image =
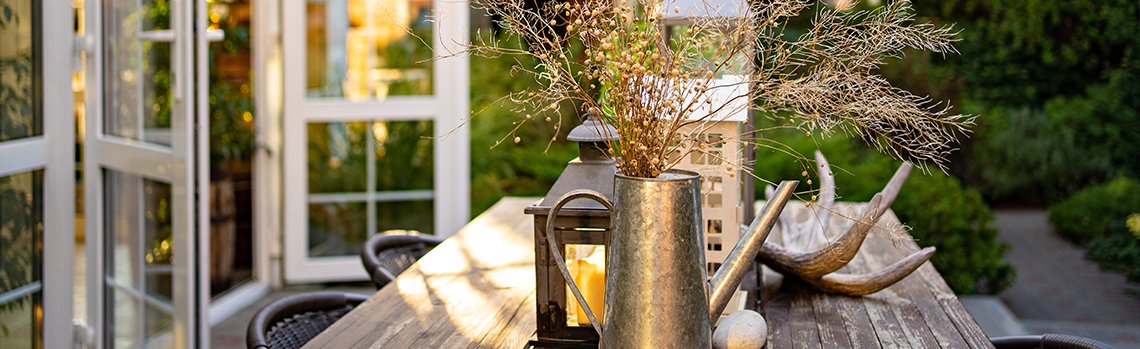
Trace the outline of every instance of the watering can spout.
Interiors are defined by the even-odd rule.
[[[719,317],[761,248],[798,183],[794,181],[782,181],[772,197],[750,225],[737,244],[729,254],[726,260],[709,282],[710,286],[709,301],[710,323],[714,323]]]

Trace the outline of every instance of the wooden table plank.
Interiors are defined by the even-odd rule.
[[[793,295],[788,316],[789,329],[791,333],[792,348],[801,349],[809,349],[822,348],[821,338],[816,324],[817,324],[811,301],[813,291],[808,288],[809,286],[797,280],[788,280],[792,281],[784,285],[790,289],[786,290]]]
[[[968,348],[965,340],[936,299],[926,281],[917,272],[890,288],[901,294],[906,294],[907,298],[913,300],[903,309],[895,309],[908,319],[904,322],[914,326],[919,326],[918,322],[919,318],[930,333],[931,338],[922,333],[922,347],[959,348]],[[878,250],[891,249],[898,258],[917,252],[919,248],[912,239],[906,239],[897,244],[888,244],[888,239],[877,239],[869,242],[870,248]],[[875,269],[884,268],[883,261],[879,260],[869,264]],[[898,221],[892,212],[887,212],[884,217],[893,221]],[[912,309],[918,313],[916,318],[908,309]],[[923,266],[931,264],[927,261]]]
[[[457,234],[436,248],[393,282],[311,341],[305,348],[396,348],[415,347],[448,348],[522,348],[535,333],[536,305],[532,217],[521,212],[538,198],[506,198],[477,218]],[[864,297],[850,297],[825,293],[798,280],[785,280],[785,287],[762,305],[769,327],[768,348],[879,348],[883,347],[946,348],[992,348],[987,338],[931,265],[927,262],[916,273],[887,289]],[[880,232],[869,236],[863,248],[842,272],[862,273],[880,269],[919,249],[912,240],[891,241]],[[851,223],[835,217],[828,235],[843,229]],[[841,204],[836,209],[852,212],[863,204]],[[897,218],[889,211],[880,224],[897,224]],[[802,205],[789,205],[789,211],[804,214]]]
[[[537,315],[535,309],[535,293],[532,291],[523,303],[519,304],[519,308],[515,309],[514,314],[505,325],[498,327],[502,330],[492,332],[485,340],[480,343],[479,348],[522,348],[536,331],[536,327]]]
[[[909,295],[913,299],[924,305],[930,306],[932,298],[942,307],[941,312],[928,308],[928,313],[923,315],[934,317],[934,321],[925,321],[942,347],[964,347],[960,340],[964,340],[969,347],[977,349],[994,347],[976,322],[928,260],[913,274],[907,277],[905,287],[912,291]],[[886,239],[877,239],[870,242],[872,248],[879,251],[894,252],[898,260],[921,249],[909,236],[894,243]],[[889,211],[884,214],[884,218],[894,222],[899,222],[893,212]],[[949,327],[948,323],[953,324],[954,328]],[[950,334],[957,332],[957,336]]]
[[[821,343],[827,348],[846,349],[852,348],[852,342],[845,326],[843,316],[838,303],[835,297],[815,292],[811,296],[811,305],[815,315],[816,323]]]
[[[941,276],[937,274],[932,265],[927,262],[916,272],[927,282],[939,303],[967,342],[970,347],[975,349],[988,348],[993,348],[993,346],[980,327],[949,288]]]
[[[794,295],[785,292],[774,295],[771,299],[764,302],[762,309],[765,318],[769,328],[769,334],[764,348],[790,348],[792,344],[792,336],[790,332],[789,309]]]
[[[457,234],[438,246],[397,278],[393,283],[373,295],[370,299],[309,342],[304,348],[345,348],[410,347],[414,343],[442,343],[459,334],[471,343],[482,340],[478,323],[501,320],[505,324],[514,314],[501,311],[515,294],[525,298],[534,291],[534,258],[530,216],[522,214],[522,209],[537,200],[533,198],[505,198],[473,221]],[[516,301],[510,308],[521,309]]]
[[[844,323],[854,349],[874,349],[883,347],[879,341],[865,307],[859,297],[839,296],[835,296],[831,298],[837,300]]]
[[[912,348],[940,348],[939,342],[935,339],[932,329],[922,317],[915,305],[916,294],[911,293],[916,288],[925,288],[920,276],[912,274],[884,290],[879,292],[886,301],[905,336]],[[900,239],[910,241],[909,237],[889,236],[892,232],[877,228],[874,232],[880,236],[886,236],[890,239],[868,239],[864,244],[866,253],[862,253],[854,259],[856,264],[863,272],[879,270],[890,266],[891,262],[903,259],[907,254],[902,253]],[[885,222],[894,222],[898,219],[893,216],[885,217]],[[901,227],[884,226],[885,229],[901,229]]]

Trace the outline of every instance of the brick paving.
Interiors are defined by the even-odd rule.
[[[1140,300],[1127,294],[1128,289],[1140,290],[1140,285],[1127,282],[1123,274],[1098,270],[1096,264],[1083,258],[1084,250],[1066,241],[1056,234],[1048,222],[1046,210],[996,210],[994,223],[999,230],[998,240],[1009,244],[1012,248],[1007,252],[1005,260],[1017,268],[1018,277],[1011,288],[999,294],[1000,298],[1029,331],[1034,334],[1057,333],[1081,336],[1101,341],[1122,348],[1140,348]]]

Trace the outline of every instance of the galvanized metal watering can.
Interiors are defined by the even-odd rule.
[[[553,235],[547,233],[548,244],[564,278],[601,339],[599,347],[607,348],[711,348],[712,323],[720,315],[759,251],[798,182],[786,181],[781,183],[774,196],[751,224],[723,265],[709,282],[705,265],[701,210],[700,176],[694,171],[670,170],[655,178],[641,178],[616,175],[614,182],[613,203],[596,192],[585,190],[571,191],[558,200],[550,209],[546,232],[554,231],[555,217],[564,205],[576,199],[590,199],[598,202],[611,211],[611,239],[606,252],[604,323],[599,322],[572,278]]]

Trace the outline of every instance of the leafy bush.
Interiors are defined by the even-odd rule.
[[[1138,27],[1136,2],[1128,0],[1081,0],[1061,1],[1039,0],[1012,1],[998,0],[958,0],[935,2],[916,2],[916,12],[935,22],[957,23],[963,30],[956,46],[962,54],[947,56],[945,62],[965,83],[964,96],[992,105],[1021,106],[1037,106],[1054,97],[1081,95],[1087,86],[1104,81],[1105,72],[1121,67],[1125,61],[1136,57]]]
[[[996,294],[1009,287],[1016,277],[1016,270],[1002,258],[1009,245],[996,242],[997,230],[989,225],[993,217],[978,191],[962,187],[957,179],[936,173],[929,175],[913,174],[905,185],[893,207],[901,220],[911,227],[911,234],[920,246],[935,246],[939,251],[930,259],[951,288],[958,294],[982,293],[987,294]]]
[[[1049,220],[1059,234],[1077,243],[1084,243],[1096,238],[1116,236],[1132,237],[1126,225],[1127,218],[1131,213],[1140,212],[1140,182],[1131,178],[1119,178],[1107,183],[1083,189],[1064,201],[1049,207]]]
[[[1120,0],[1028,1],[980,0],[916,2],[916,12],[933,23],[957,23],[963,30],[956,45],[962,55],[934,56],[913,52],[885,67],[883,75],[898,87],[931,95],[936,100],[955,100],[961,107],[952,111],[980,115],[975,137],[961,144],[962,151],[952,158],[952,171],[968,185],[979,189],[989,202],[1051,203],[1063,199],[1076,190],[1118,176],[1140,177],[1140,162],[1133,160],[1140,151],[1140,126],[1140,81],[1140,22],[1136,21],[1138,9],[1134,1]]]
[[[521,141],[516,144],[510,139],[504,140],[500,146],[494,146],[517,125],[513,123],[521,118],[512,109],[517,105],[498,99],[513,91],[521,91],[538,87],[538,83],[528,75],[510,71],[513,65],[533,66],[534,62],[523,59],[519,61],[471,56],[471,109],[479,114],[471,119],[471,148],[472,198],[471,213],[473,217],[481,213],[504,196],[544,196],[562,172],[569,161],[577,156],[577,143],[564,140],[567,133],[580,123],[575,114],[565,110],[557,141],[548,145],[549,141],[555,134],[553,126],[559,120],[529,122],[516,132]]]
[[[1129,236],[1120,235],[1116,236],[1094,238],[1085,245],[1087,249],[1085,258],[1097,262],[1102,269],[1118,271],[1124,274],[1128,281],[1140,283],[1140,238]]]
[[[930,260],[954,292],[961,294],[984,293],[995,294],[1009,287],[1016,276],[1016,269],[1002,260],[1008,245],[996,241],[997,231],[988,224],[992,219],[989,209],[977,191],[962,187],[955,178],[939,174],[924,174],[915,169],[908,179],[892,208],[901,221],[911,227],[910,234],[920,246],[935,246],[939,250]],[[840,137],[815,140],[781,131],[769,132],[768,137],[783,143],[807,156],[818,146],[834,169],[838,201],[867,201],[888,182],[900,163],[861,144],[857,140]],[[757,156],[757,176],[774,181],[796,178],[802,179],[800,190],[818,189],[818,182],[814,188],[809,188],[801,173],[811,167],[787,155],[761,150]],[[762,197],[763,183],[757,183],[757,197]]]
[[[971,155],[974,167],[973,184],[983,192],[990,201],[1017,201],[1027,203],[1054,202],[1081,188],[1105,180],[1113,170],[1109,154],[1088,149],[1089,144],[1078,142],[1074,130],[1050,123],[1052,113],[1026,108],[1014,109],[994,108],[985,115],[992,127],[982,132]]]
[[[1121,271],[1131,281],[1140,283],[1140,234],[1133,233],[1128,226],[1129,217],[1140,210],[1140,181],[1130,178],[1119,178],[1110,182],[1082,190],[1064,201],[1050,207],[1049,219],[1058,233],[1076,242],[1084,245],[1087,249],[1085,258],[1097,262],[1102,269]]]

